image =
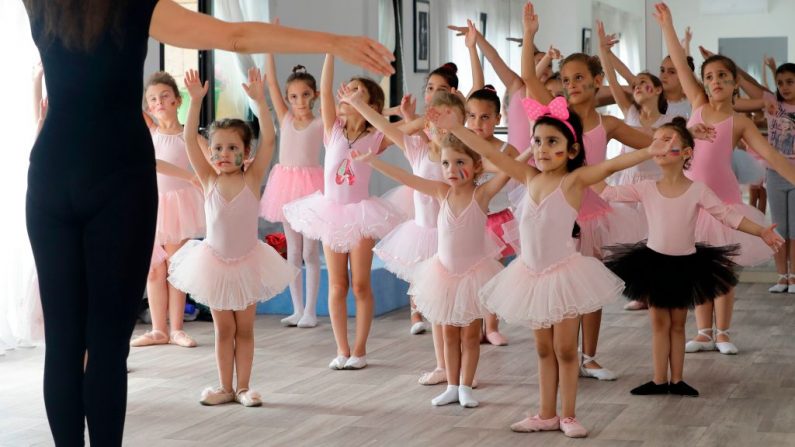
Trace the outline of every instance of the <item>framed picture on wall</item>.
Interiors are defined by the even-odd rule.
[[[592,43],[592,29],[588,28],[582,28],[582,52],[589,55],[591,54],[592,46],[591,41]]]
[[[420,73],[429,72],[430,68],[430,7],[429,0],[414,0],[414,73]]]

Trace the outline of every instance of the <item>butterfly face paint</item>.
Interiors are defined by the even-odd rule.
[[[234,163],[236,167],[239,167],[243,165],[243,154],[242,152],[238,152],[235,154]]]

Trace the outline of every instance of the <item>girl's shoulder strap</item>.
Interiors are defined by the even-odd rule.
[[[500,149],[500,152],[504,152],[508,147],[509,146],[509,142],[507,141],[505,141],[502,145]]]

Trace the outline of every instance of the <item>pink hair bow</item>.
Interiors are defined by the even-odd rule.
[[[568,121],[570,115],[567,102],[565,98],[561,96],[554,98],[547,106],[531,98],[523,98],[522,104],[530,121],[535,121],[544,116],[548,116],[562,122],[572,133],[575,142],[577,142],[577,137],[573,127]]]

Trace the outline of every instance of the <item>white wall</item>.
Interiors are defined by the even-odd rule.
[[[710,50],[717,51],[719,38],[742,37],[779,37],[786,36],[788,40],[788,61],[795,61],[795,5],[795,1],[785,0],[769,0],[767,13],[753,13],[710,15],[701,14],[698,2],[691,0],[668,0],[668,4],[671,9],[675,26],[678,34],[682,37],[685,27],[691,25],[694,34],[692,46],[697,71],[703,60],[698,51],[697,46],[701,45]],[[760,65],[763,55],[759,54]],[[776,61],[781,64],[786,61]]]

